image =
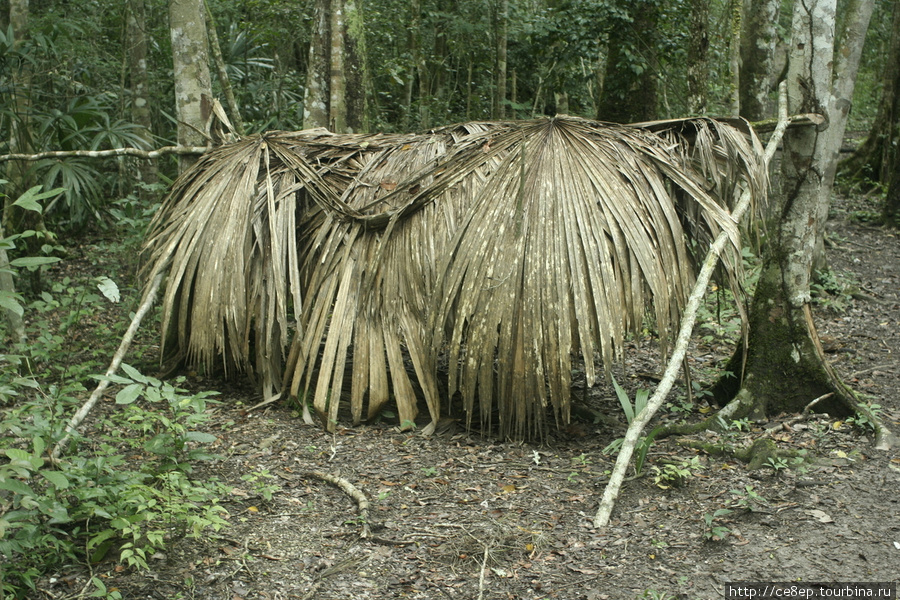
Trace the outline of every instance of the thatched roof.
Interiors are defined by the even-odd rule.
[[[550,406],[558,421],[568,422],[572,353],[582,352],[589,384],[598,379],[594,358],[607,370],[622,355],[625,332],[638,329],[649,309],[662,340],[668,339],[693,280],[694,251],[723,229],[734,240],[729,272],[739,269],[738,227],[727,211],[741,182],[761,196],[766,188],[756,138],[724,123],[703,119],[628,127],[565,117],[522,122],[466,123],[415,135],[334,135],[323,131],[273,132],[240,140],[210,152],[179,179],[156,218],[146,245],[150,277],[162,269],[169,272],[163,305],[165,339],[191,360],[250,371],[266,393],[282,388],[292,395],[309,393],[326,427],[333,427],[341,402],[348,401],[354,422],[374,416],[393,398],[401,423],[414,421],[417,399],[404,362],[410,361],[434,422],[441,413],[437,361],[447,359],[449,392],[460,391],[470,419],[478,399],[481,421],[498,420],[503,436],[540,433]]]

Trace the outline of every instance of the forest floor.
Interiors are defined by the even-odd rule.
[[[111,561],[94,567],[126,599],[454,599],[599,599],[672,598],[711,600],[723,597],[730,582],[898,582],[900,578],[900,447],[887,452],[874,449],[872,432],[863,422],[839,421],[824,415],[782,415],[767,423],[736,424],[729,432],[665,438],[652,445],[642,477],[625,482],[608,527],[597,531],[591,524],[616,456],[603,452],[627,427],[615,393],[603,384],[590,389],[589,408],[614,418],[599,423],[577,422],[541,443],[510,442],[451,426],[433,438],[399,430],[389,414],[381,422],[352,428],[344,421],[333,434],[303,424],[291,407],[275,404],[249,411],[260,399],[252,390],[210,379],[195,384],[223,392],[208,430],[219,437],[213,448],[223,458],[203,465],[197,476],[215,476],[234,488],[223,502],[231,526],[213,535],[175,540],[150,560],[150,571],[123,570]],[[838,200],[829,223],[829,258],[836,284],[851,283],[856,294],[838,285],[820,297],[814,312],[832,365],[865,402],[878,406],[886,424],[900,431],[900,235],[865,220],[876,210],[870,199]],[[762,436],[772,437],[780,449],[806,450],[803,465],[781,462],[753,471],[734,458],[708,456],[685,442],[718,441],[743,446]],[[691,360],[697,380],[707,380],[730,354],[732,347],[710,328],[697,332]],[[625,387],[652,389],[651,374],[662,370],[650,339],[635,343],[625,366]],[[699,421],[710,409],[698,397],[690,404],[676,389],[659,422]],[[338,475],[360,489],[370,501],[366,538],[352,497],[315,475],[313,470]],[[46,597],[68,597],[80,584],[41,583]]]

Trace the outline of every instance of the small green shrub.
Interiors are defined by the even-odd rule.
[[[86,565],[93,588],[82,592],[93,597],[118,598],[120,594],[92,575],[91,565],[110,557],[128,566],[146,569],[148,558],[169,540],[225,527],[227,514],[217,499],[226,492],[221,484],[191,478],[195,462],[216,458],[204,447],[217,438],[199,430],[207,421],[211,392],[193,393],[146,375],[125,364],[122,375],[109,378],[121,386],[114,411],[96,417],[84,435],[74,435],[62,457],[53,461],[49,451],[64,435],[64,425],[83,402],[87,387],[102,361],[113,352],[101,342],[114,338],[97,317],[118,296],[118,287],[111,279],[100,277],[81,284],[63,278],[30,302],[13,290],[0,294],[0,308],[28,318],[24,343],[16,341],[0,357],[0,598],[22,598],[35,591],[39,578],[58,568]],[[21,269],[41,269],[58,258],[46,256],[14,258],[5,270],[15,276]],[[15,202],[21,209],[42,211],[39,201],[54,195],[38,193],[35,187]],[[0,239],[1,248],[11,250],[24,234]],[[8,337],[6,318],[0,318],[0,341]]]
[[[9,461],[0,466],[0,562],[7,565],[3,574],[3,592],[18,598],[34,588],[36,579],[48,570],[70,563],[94,564],[116,551],[121,564],[146,569],[148,557],[173,537],[196,536],[206,529],[217,530],[227,525],[225,509],[219,505],[218,498],[224,491],[219,484],[198,482],[189,477],[193,462],[214,457],[200,446],[215,438],[193,429],[206,420],[205,410],[208,393],[188,394],[168,384],[150,380],[137,389],[125,387],[119,395],[129,401],[127,409],[102,418],[94,435],[73,440],[80,450],[55,462],[49,461],[47,449],[61,436],[58,416],[75,401],[68,390],[32,398],[5,410],[0,425],[0,453]],[[142,451],[137,461],[128,458],[135,450]]]

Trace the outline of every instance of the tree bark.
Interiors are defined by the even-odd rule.
[[[369,114],[368,107],[371,85],[367,63],[364,18],[360,2],[353,0],[344,0],[344,52],[345,56],[344,65],[344,77],[346,84],[346,111],[347,131],[359,133],[369,131]]]
[[[838,51],[834,53],[832,76],[833,80],[829,94],[826,99],[825,110],[828,126],[824,133],[825,171],[823,185],[827,191],[825,200],[819,204],[817,219],[820,224],[824,224],[828,217],[830,193],[834,183],[840,156],[840,152],[852,103],[854,89],[867,30],[874,6],[874,0],[849,0],[846,4],[846,13],[843,18],[841,31],[834,39]],[[820,227],[817,233],[812,266],[814,272],[827,269],[824,242],[824,228]]]
[[[32,153],[30,122],[31,102],[31,73],[29,60],[23,60],[11,69],[11,84],[10,88],[11,100],[10,107],[14,113],[10,119],[10,134],[9,143],[10,153]],[[16,231],[20,230],[12,223],[11,202],[22,193],[31,187],[27,165],[13,161],[7,165],[6,178],[9,184],[7,191],[7,204],[4,209],[4,222],[9,230]],[[21,50],[28,38],[29,0],[10,0],[9,7],[10,26],[13,34],[13,50]]]
[[[173,58],[176,111],[178,119],[178,143],[183,146],[200,146],[207,142],[206,129],[212,110],[211,82],[208,60],[209,55],[205,13],[203,0],[169,0],[169,16]],[[197,159],[192,155],[180,155],[179,167],[182,172]]]
[[[731,111],[731,115],[737,117],[740,113],[741,108],[740,99],[740,82],[741,60],[740,51],[742,23],[742,4],[741,0],[731,0],[731,40],[729,53],[731,77],[731,98],[732,102]]]
[[[709,0],[691,0],[689,4],[691,34],[688,38],[688,47],[687,54],[688,64],[687,68],[688,90],[688,113],[693,116],[704,115],[707,111],[707,96],[709,67],[708,60],[709,38],[708,34],[709,18]]]
[[[316,0],[314,27],[309,52],[309,61],[304,102],[304,128],[324,127],[336,133],[346,133],[363,130],[367,127],[366,102],[366,90],[368,86],[363,62],[365,49],[362,16],[357,3],[352,0]]]
[[[763,267],[749,313],[750,334],[746,354],[739,348],[728,369],[740,377],[738,387],[722,381],[719,391],[731,394],[739,387],[744,412],[757,416],[799,411],[814,398],[833,391],[833,395],[818,406],[833,415],[848,415],[854,410],[854,397],[826,362],[813,320],[810,303],[810,284],[815,244],[823,226],[833,182],[835,155],[833,140],[838,133],[828,127],[840,128],[840,115],[833,115],[829,108],[845,88],[845,84],[832,85],[836,0],[807,0],[794,3],[790,65],[788,76],[788,98],[791,113],[819,113],[830,117],[822,125],[790,129],[785,136],[782,166],[783,193],[778,210],[780,221],[774,225],[764,253]]]
[[[329,127],[328,96],[328,46],[330,42],[329,0],[316,0],[314,12],[314,23],[309,52],[306,86],[304,96],[304,115],[303,128]]]
[[[146,143],[146,147],[152,147],[152,118],[150,108],[148,64],[147,66],[148,45],[146,27],[146,19],[145,0],[128,0],[127,23],[128,60],[131,95],[131,117],[133,122],[140,127],[139,133]],[[158,182],[157,163],[153,160],[138,160],[137,182],[150,185]],[[138,195],[144,203],[150,202],[150,195],[145,188],[139,186]]]
[[[780,3],[776,0],[745,0],[743,5],[742,26],[740,41],[741,66],[739,76],[740,115],[751,121],[759,121],[771,117],[772,108],[769,99],[769,93],[772,87],[775,50],[777,39],[777,27]]]
[[[411,121],[414,83],[418,83],[418,116],[417,129],[427,128],[430,124],[430,96],[428,92],[428,73],[422,41],[422,9],[420,0],[413,0],[411,4],[411,22],[409,30],[409,49],[412,62],[409,69],[409,79],[407,85],[407,129]]]
[[[347,126],[346,119],[347,113],[344,70],[344,40],[343,36],[344,26],[343,0],[331,0],[330,15],[330,55],[329,98],[329,114],[330,130],[336,133],[346,133]]]
[[[216,25],[214,17],[208,3],[204,0],[204,6],[207,22],[207,29],[209,36],[209,42],[213,57],[219,82],[228,107],[228,114],[230,120],[234,126],[236,133],[240,136],[244,135],[244,126],[241,114],[227,72],[216,29]]]
[[[45,240],[46,229],[41,212],[24,210],[12,204],[18,197],[34,185],[33,173],[26,163],[13,160],[8,163],[6,170],[7,187],[4,191],[6,195],[2,216],[2,229],[9,233],[33,230],[41,234],[23,239],[27,255],[38,255]],[[31,120],[32,100],[32,73],[28,56],[23,60],[15,61],[10,71],[10,85],[6,89],[11,95],[9,106],[5,108],[12,113],[9,117],[9,148],[12,153],[31,153],[33,149]],[[9,25],[13,35],[13,51],[22,51],[29,36],[29,0],[9,0]],[[37,293],[41,288],[41,270],[37,269],[26,274],[32,292]],[[7,291],[14,291],[10,282]]]
[[[499,0],[499,8],[497,34],[497,68],[496,91],[496,116],[501,120],[506,118],[507,84],[507,79],[508,57],[507,55],[508,39],[509,4],[508,0]]]
[[[882,214],[882,218],[885,224],[898,228],[900,228],[900,160],[895,158],[893,161],[893,172],[890,179],[890,183],[886,197]]]

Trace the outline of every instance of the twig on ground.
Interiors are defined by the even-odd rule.
[[[364,493],[347,480],[336,475],[315,471],[311,471],[304,474],[304,475],[322,480],[337,487],[354,500],[358,507],[359,515],[359,519],[361,526],[360,538],[366,539],[371,536],[368,516],[369,502]]]
[[[829,392],[813,400],[805,406],[801,413],[778,425],[770,428],[765,431],[766,434],[772,434],[780,430],[785,426],[788,426],[803,420],[807,419],[812,408],[821,401],[825,400],[833,396],[833,392]]]
[[[485,577],[490,549],[486,544],[484,550],[483,558],[481,567],[479,579],[479,589],[478,600],[483,600],[484,595],[485,583]]]
[[[873,366],[850,374],[850,378],[855,378],[861,375],[872,371],[879,370],[887,370],[887,367],[894,367],[898,363],[888,363],[886,364]],[[892,373],[894,371],[887,371]]]

